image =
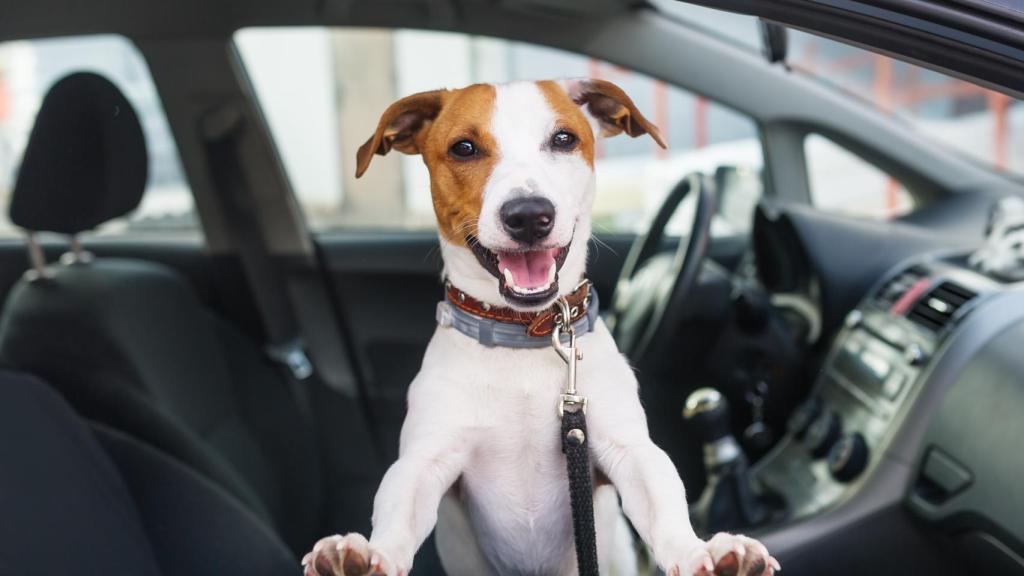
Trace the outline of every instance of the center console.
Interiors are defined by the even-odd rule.
[[[881,281],[848,317],[825,363],[809,399],[791,415],[786,436],[751,471],[756,487],[783,498],[787,520],[798,520],[834,507],[853,495],[880,460],[907,411],[927,379],[929,368],[944,349],[944,343],[970,313],[1000,287],[997,282],[967,269],[959,258],[929,258],[906,263]]]

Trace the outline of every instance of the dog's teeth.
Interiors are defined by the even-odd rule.
[[[505,281],[506,285],[511,288],[516,288],[514,281],[513,276],[511,272],[508,268],[503,269],[503,274]]]

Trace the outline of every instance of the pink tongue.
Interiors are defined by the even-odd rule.
[[[498,270],[503,274],[507,268],[512,274],[514,284],[520,288],[533,289],[548,286],[548,270],[554,262],[558,249],[532,251],[521,253],[498,253]]]

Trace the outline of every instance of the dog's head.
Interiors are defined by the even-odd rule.
[[[421,154],[430,174],[433,203],[439,226],[446,277],[472,297],[495,306],[509,305],[524,311],[548,307],[556,298],[572,292],[584,276],[591,227],[590,214],[594,191],[594,153],[596,137],[625,133],[634,137],[646,134],[665,147],[657,129],[641,115],[631,100],[618,86],[601,79],[523,82],[499,85],[479,84],[456,90],[439,90],[412,95],[395,102],[384,113],[373,136],[358,151],[356,176],[364,174],[374,154],[384,155],[393,149],[408,154]]]

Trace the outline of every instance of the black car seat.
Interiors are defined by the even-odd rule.
[[[325,533],[324,479],[311,424],[304,417],[284,377],[251,340],[201,304],[189,283],[171,267],[145,260],[89,257],[77,248],[61,265],[43,266],[39,250],[31,250],[35,267],[11,289],[0,319],[0,362],[43,377],[58,389],[83,416],[147,443],[212,479],[272,525],[296,555]],[[45,97],[30,136],[11,199],[11,222],[30,232],[30,249],[34,232],[49,231],[73,237],[136,209],[146,186],[147,154],[142,130],[132,106],[114,85],[93,73],[75,73],[57,82]]]
[[[81,419],[50,386],[28,375],[0,369],[0,518],[0,574],[26,576],[72,574],[159,576],[291,575],[299,572],[293,556],[273,532],[221,488],[170,457],[122,433]]]

